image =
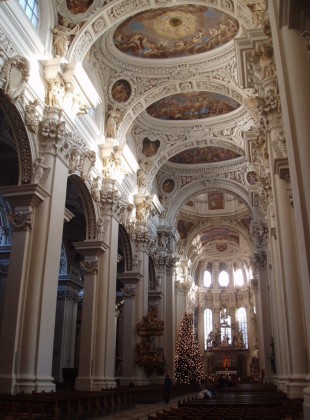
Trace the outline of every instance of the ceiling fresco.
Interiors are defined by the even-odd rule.
[[[232,150],[220,147],[210,146],[200,148],[196,147],[179,153],[168,160],[173,163],[184,164],[198,164],[219,162],[237,158],[241,156],[240,154]]]
[[[183,5],[174,7],[148,11],[140,13],[130,18],[121,24],[115,31],[113,36],[114,44],[119,50],[128,55],[136,57],[158,59],[189,56],[195,54],[203,53],[219,47],[233,39],[236,35],[239,29],[239,25],[238,21],[229,15],[208,7],[199,5]]]
[[[147,113],[152,117],[164,120],[188,120],[201,119],[218,116],[231,112],[238,108],[240,104],[234,100],[226,96],[217,93],[202,91],[192,92],[176,94],[163,98],[149,106],[147,109]]]
[[[78,14],[86,12],[88,9],[92,4],[94,0],[66,0],[67,7],[70,12],[74,14]]]
[[[200,234],[200,238],[202,245],[203,246],[208,243],[216,241],[221,241],[225,240],[239,245],[239,234],[232,230],[232,229],[225,227],[215,227],[209,229],[205,231]]]

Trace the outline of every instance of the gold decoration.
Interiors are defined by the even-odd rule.
[[[159,336],[163,334],[164,326],[164,321],[158,319],[158,310],[156,306],[149,309],[147,316],[143,316],[143,320],[137,326],[137,333],[142,336],[142,340],[136,346],[137,353],[138,357],[136,362],[139,366],[143,367],[148,377],[155,372],[159,375],[163,374],[165,370],[165,366],[166,362],[164,358],[163,349],[155,345],[154,341],[156,336]]]

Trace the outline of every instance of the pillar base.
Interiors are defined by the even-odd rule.
[[[107,378],[81,377],[77,377],[75,383],[75,390],[94,391],[100,391],[104,389],[113,388],[117,386],[114,376],[113,378]]]
[[[304,401],[303,405],[303,409],[304,419],[309,419],[310,417],[310,386],[309,386],[305,388],[304,387],[303,394]]]
[[[303,398],[304,390],[308,383],[310,382],[307,382],[305,376],[301,375],[291,375],[291,376],[284,378],[278,379],[280,380],[275,381],[277,386],[279,390],[283,391],[287,396],[289,398]]]
[[[18,380],[15,376],[0,376],[0,393],[4,393],[15,394],[23,392],[29,394],[33,392],[50,392],[55,391],[56,387],[54,382],[54,378],[50,376],[44,377],[27,376],[23,375],[25,376],[20,376]]]

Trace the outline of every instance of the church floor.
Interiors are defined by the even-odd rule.
[[[148,420],[148,416],[151,415],[155,416],[159,412],[163,412],[163,410],[168,410],[171,408],[178,408],[178,401],[182,401],[191,399],[197,395],[196,393],[188,395],[180,396],[171,399],[169,403],[161,402],[149,404],[137,404],[135,408],[129,409],[111,414],[93,418],[95,420],[112,420],[110,419],[119,420],[123,419],[130,420]],[[304,414],[300,413],[293,416],[288,414],[281,416],[281,420],[295,420],[304,419],[303,415]],[[181,420],[183,419],[174,415],[174,419],[177,420],[177,419]],[[270,419],[272,417],[267,417],[263,416],[262,419],[266,418]],[[218,420],[217,416],[214,420]],[[241,415],[240,419],[244,418]],[[235,419],[237,417],[230,417]],[[275,418],[279,418],[276,415]]]
[[[117,420],[121,419],[132,420],[148,420],[148,415],[155,415],[159,411],[167,410],[171,407],[175,408],[178,407],[178,401],[193,397],[196,394],[191,394],[189,395],[179,396],[171,399],[169,403],[161,402],[149,404],[137,404],[135,408],[130,409],[108,415],[97,417],[92,419],[97,420],[103,419],[108,420],[114,419]]]

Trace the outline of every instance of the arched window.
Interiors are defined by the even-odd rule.
[[[236,287],[240,287],[244,285],[244,278],[243,274],[242,269],[241,270],[240,268],[235,271],[234,272],[234,284]]]
[[[231,320],[231,316],[230,315],[226,315],[226,317],[221,319],[221,324],[220,322],[221,328],[221,341],[222,343],[226,342],[227,344],[231,344],[232,342]]]
[[[242,331],[243,335],[243,341],[246,349],[247,347],[248,349],[248,339],[247,326],[246,311],[244,307],[242,307],[237,310],[236,315],[237,320],[238,324],[239,331]]]
[[[211,274],[207,269],[204,273],[203,282],[204,287],[205,287],[209,288],[211,285]]]
[[[224,271],[222,271],[220,272],[219,277],[219,285],[222,287],[227,287],[229,283],[229,276],[227,272],[227,271],[222,270]]]
[[[35,28],[38,29],[39,25],[39,5],[38,0],[19,0],[19,3],[25,12],[27,16]]]
[[[205,309],[204,314],[204,341],[205,345],[204,346],[206,351],[208,347],[208,341],[209,335],[213,329],[213,315],[211,309]]]

